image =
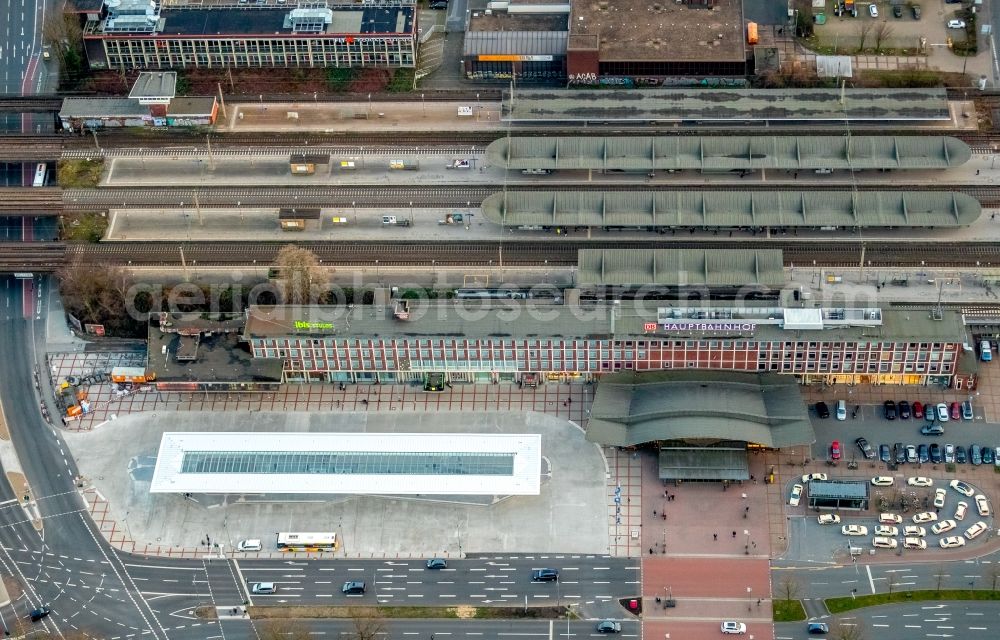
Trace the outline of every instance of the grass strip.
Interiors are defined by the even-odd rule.
[[[965,589],[956,590],[936,590],[904,591],[858,596],[854,598],[850,597],[831,598],[824,601],[830,613],[835,614],[866,607],[902,602],[923,601],[955,601],[970,600],[983,601],[1000,600],[1000,591]]]
[[[777,600],[772,602],[773,618],[775,622],[793,622],[805,620],[806,616],[803,606],[799,600]]]

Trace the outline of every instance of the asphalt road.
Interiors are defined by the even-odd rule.
[[[884,640],[914,640],[918,638],[968,640],[1000,637],[1000,602],[920,602],[863,609],[832,619],[828,617],[821,620],[830,624],[834,637],[836,625],[851,626],[860,626],[864,633],[863,637]],[[780,623],[775,625],[775,640],[802,640],[819,637],[806,634],[806,623]]]
[[[40,29],[45,10],[45,1],[25,0],[0,0],[0,93],[16,95],[35,92],[26,79],[27,72],[40,63],[41,41]],[[22,114],[10,113],[0,113],[0,131],[21,132]]]
[[[289,560],[281,562],[252,560],[239,561],[240,574],[245,583],[274,582],[278,588],[277,594],[252,596],[253,604],[283,603],[298,604],[390,603],[396,605],[449,606],[465,604],[496,605],[502,603],[519,606],[527,602],[528,606],[578,604],[591,616],[619,617],[622,611],[616,600],[636,595],[640,589],[639,560],[596,556],[528,556],[478,557],[449,561],[447,570],[427,570],[423,560],[325,560],[319,561]],[[561,572],[558,582],[531,582],[531,570],[553,567]],[[365,580],[367,588],[365,595],[344,596],[340,588],[347,580]]]
[[[601,637],[638,638],[641,634],[640,624],[634,621],[622,622],[622,630],[620,634],[610,636],[596,632],[596,621],[570,621],[568,627],[566,620],[464,620],[436,620],[415,619],[411,620],[386,620],[384,627],[389,636],[397,640],[435,638],[439,640],[449,640],[472,638],[476,640],[509,638],[513,640],[536,638],[547,640],[562,638],[594,638]],[[348,620],[300,621],[311,636],[324,636],[339,637],[354,631],[353,623]]]

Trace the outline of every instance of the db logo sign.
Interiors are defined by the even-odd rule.
[[[648,322],[644,324],[644,331],[648,332],[655,331],[657,328],[657,324],[654,322]]]

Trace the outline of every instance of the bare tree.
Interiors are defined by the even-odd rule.
[[[798,599],[800,591],[800,584],[793,576],[785,576],[779,581],[777,593],[780,595],[781,599],[787,602]]]
[[[998,591],[997,586],[1000,581],[1000,565],[994,564],[990,565],[987,571],[986,577],[990,580],[991,584],[991,591]]]
[[[353,631],[347,634],[348,640],[388,640],[389,637],[384,619],[375,608],[368,608],[363,610],[357,609],[349,609],[348,613],[352,620],[353,627]]]
[[[888,594],[891,596],[894,592],[896,588],[899,584],[899,581],[895,574],[891,574],[888,578],[887,584],[888,588]]]
[[[883,21],[879,21],[874,28],[873,33],[875,44],[875,48],[876,52],[881,52],[882,44],[893,35],[893,28],[890,23]]]
[[[130,273],[119,266],[86,264],[74,260],[57,273],[60,291],[66,309],[84,323],[103,324],[109,334],[115,335],[134,330],[141,318],[130,318],[128,311],[128,296],[134,282]]]
[[[857,52],[861,54],[864,50],[868,39],[874,27],[874,23],[868,20],[862,20],[858,22],[858,34],[859,42]]]
[[[283,296],[283,302],[287,304],[308,304],[318,302],[325,289],[325,278],[317,256],[309,250],[292,245],[286,245],[279,252],[276,258],[279,282]]]
[[[943,582],[947,575],[944,570],[944,567],[938,566],[935,574],[936,586],[935,591],[940,592],[942,588]]]
[[[270,619],[256,625],[256,629],[259,640],[311,640],[312,637],[309,626],[300,620],[290,619]]]
[[[866,629],[856,618],[853,623],[848,624],[842,622],[838,622],[831,626],[831,632],[829,637],[833,640],[866,640],[867,636]]]

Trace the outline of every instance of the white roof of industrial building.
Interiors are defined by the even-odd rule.
[[[538,434],[335,433],[167,432],[162,437],[150,489],[150,493],[273,494],[471,495],[536,495],[540,494],[541,438]]]

